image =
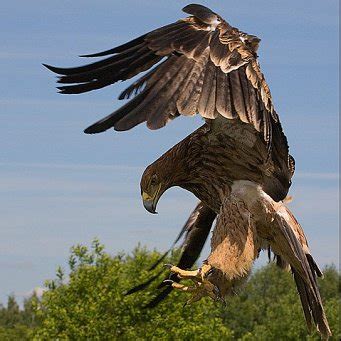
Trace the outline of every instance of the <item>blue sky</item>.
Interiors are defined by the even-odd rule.
[[[60,66],[69,66],[84,63],[77,55],[105,50],[159,26],[172,22],[184,16],[181,9],[188,1],[64,1],[52,2],[33,0],[28,2],[14,0],[3,3],[0,18],[1,45],[0,58],[1,149],[0,154],[0,269],[1,275],[0,302],[5,301],[8,294],[14,293],[20,298],[53,276],[57,265],[64,265],[71,246],[77,243],[90,243],[93,237],[98,237],[110,252],[129,251],[139,243],[164,251],[174,238],[196,202],[192,194],[179,189],[171,189],[159,203],[158,215],[149,215],[141,205],[139,185],[140,176],[147,165],[201,124],[200,118],[182,118],[157,131],[150,131],[143,125],[125,133],[109,132],[93,136],[83,134],[83,129],[122,104],[115,100],[125,84],[121,84],[88,94],[73,96],[62,96],[55,92],[55,77],[41,66],[42,62]],[[201,1],[243,31],[259,36],[262,40],[259,52],[262,69],[270,86],[277,111],[280,115],[297,167],[291,194],[295,197],[291,207],[304,228],[314,255],[321,265],[338,261],[338,171],[339,157],[338,128],[338,2],[330,0],[320,1],[250,1]]]

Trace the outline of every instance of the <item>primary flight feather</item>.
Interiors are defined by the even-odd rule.
[[[105,59],[83,66],[71,68],[59,68],[44,64],[49,69],[61,75],[58,82],[66,85],[58,87],[61,93],[74,94],[86,92],[104,87],[121,80],[127,80],[144,71],[150,70],[121,93],[120,99],[134,97],[130,101],[116,111],[87,128],[85,132],[90,134],[102,132],[112,127],[117,130],[127,130],[146,120],[148,128],[155,129],[162,127],[170,120],[180,115],[193,115],[197,113],[208,120],[221,116],[231,119],[239,119],[243,122],[251,124],[255,129],[263,134],[265,140],[270,144],[272,137],[272,125],[277,123],[278,118],[274,109],[270,92],[257,60],[257,52],[260,39],[256,36],[245,33],[227,23],[224,19],[204,6],[193,4],[187,6],[182,10],[191,16],[147,33],[127,43],[106,51],[88,55],[83,57],[98,57],[111,55]]]

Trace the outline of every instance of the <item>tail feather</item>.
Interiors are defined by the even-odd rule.
[[[295,270],[292,271],[292,272],[296,284],[304,314],[307,326],[307,328],[310,334],[313,330],[313,326],[314,327],[311,309],[312,303],[311,305],[311,300],[309,300],[309,295],[306,289],[306,286],[304,282],[300,276],[299,276]]]
[[[323,308],[321,299],[319,295],[316,298],[316,294],[312,292],[310,287],[306,285],[305,281],[302,278],[293,268],[292,270],[293,274],[302,305],[304,313],[305,318],[309,332],[313,331],[314,322],[317,328],[317,329],[324,339],[328,339],[331,335],[331,333]]]
[[[306,254],[307,259],[310,266],[312,272],[314,273],[319,277],[323,278],[323,274],[322,272],[316,263],[311,254]]]
[[[331,334],[325,314],[317,283],[316,276],[322,274],[309,252],[303,230],[297,221],[287,207],[283,206],[285,208],[285,212],[278,210],[279,214],[275,215],[275,226],[277,224],[276,243],[272,243],[276,253],[281,255],[289,264],[295,280],[302,305],[308,329],[311,330],[314,322],[317,329],[323,338],[328,339]]]

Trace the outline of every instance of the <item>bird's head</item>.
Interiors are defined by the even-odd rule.
[[[157,160],[146,168],[142,176],[140,184],[143,203],[144,207],[151,213],[156,213],[156,207],[159,200],[163,193],[168,189],[174,186],[179,186],[181,187],[191,179],[186,156],[187,142],[182,141],[169,150]]]
[[[141,179],[140,185],[141,189],[141,193],[143,204],[147,211],[154,214],[156,213],[156,207],[159,200],[161,196],[171,185],[168,180],[163,173],[162,169],[158,168],[159,164],[157,161],[146,168]]]

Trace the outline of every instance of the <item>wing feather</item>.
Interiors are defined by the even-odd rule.
[[[258,105],[257,94],[255,89],[249,81],[248,86],[249,106],[250,114],[253,125],[257,131],[261,131],[261,122],[262,122],[261,118],[261,114],[259,110],[258,109]]]
[[[168,250],[156,260],[149,269],[149,271],[154,270],[174,248],[181,238],[185,235],[182,245],[182,253],[177,265],[182,268],[191,268],[199,257],[211,229],[213,223],[216,217],[216,213],[211,210],[211,209],[201,202],[199,203],[192,212],[174,242]],[[146,308],[152,308],[159,304],[162,300],[166,298],[173,289],[172,287],[167,286],[146,305]],[[156,275],[152,276],[146,281],[134,287],[126,292],[127,295],[143,290],[159,277],[164,271],[160,271]],[[176,275],[172,274],[171,279],[178,282],[181,280]],[[163,282],[160,282],[159,288],[165,287],[164,286]]]
[[[228,47],[229,46],[221,44],[219,37],[219,31],[215,31],[212,36],[212,38],[210,42],[210,57],[215,66],[220,66],[222,63],[222,61],[226,56],[229,52]]]
[[[198,111],[202,117],[213,119],[215,118],[215,113],[216,81],[216,68],[210,60],[206,65],[205,75],[204,77],[202,89],[198,105]]]
[[[157,109],[157,102],[165,98],[161,96],[168,90],[167,85],[171,84],[173,78],[176,74],[180,74],[182,67],[184,67],[189,60],[184,56],[178,57],[179,61],[176,65],[172,65],[165,74],[164,77],[157,80],[154,85],[149,88],[147,94],[142,102],[124,117],[119,121],[115,125],[115,130],[127,130],[136,125],[137,120],[143,117],[143,121],[147,121],[151,113],[153,113],[153,110]]]
[[[193,68],[186,81],[183,87],[183,90],[180,95],[177,101],[177,107],[180,112],[185,115],[192,115],[196,114],[197,110],[205,74],[205,69],[207,62],[209,54],[209,50],[207,47],[201,58],[198,62],[194,64]]]
[[[59,83],[68,85],[58,87],[61,93],[68,94],[81,93],[101,88],[122,80],[127,80],[144,71],[154,68],[131,85],[120,95],[120,99],[137,95],[145,88],[150,88],[138,106],[139,110],[126,111],[127,107],[119,113],[125,113],[120,122],[112,119],[110,115],[105,118],[111,123],[115,121],[115,127],[119,130],[129,129],[142,122],[147,121],[148,128],[155,129],[162,127],[171,119],[180,115],[192,115],[199,113],[203,118],[213,119],[219,115],[232,119],[239,119],[254,126],[256,130],[262,132],[267,143],[272,144],[272,130],[269,124],[277,124],[278,118],[273,108],[270,91],[257,61],[258,38],[242,32],[231,26],[218,15],[206,7],[199,5],[188,5],[183,10],[193,15],[152,31],[115,48],[85,56],[92,57],[111,56],[91,64],[73,68],[58,68],[46,65],[52,71],[60,74]],[[86,129],[86,133],[96,133],[112,127],[101,119],[100,127],[95,124]],[[185,77],[177,77],[178,83],[169,81],[169,74],[175,74],[174,67],[186,73]],[[188,72],[188,68],[182,69],[183,58],[194,62],[192,69]],[[155,100],[155,91],[163,91],[158,101],[164,101],[164,105]],[[177,99],[171,97],[179,94]],[[182,90],[177,91],[175,86]],[[167,110],[163,113],[162,108]],[[268,119],[271,115],[273,120]]]
[[[217,89],[216,108],[219,113],[220,114],[225,117],[231,119],[235,118],[234,117],[233,111],[232,111],[230,87],[229,82],[229,75],[225,73],[220,70],[217,70],[216,77],[217,75]]]
[[[155,103],[149,115],[147,122],[147,126],[151,129],[157,129],[165,125],[169,119],[175,115],[177,111],[176,102],[179,96],[179,92],[182,88],[182,86],[186,79],[188,74],[192,69],[195,61],[186,59],[184,64],[182,68],[172,77],[170,84],[164,87],[162,91],[158,92],[158,95],[154,101]],[[148,110],[150,108],[148,105]]]
[[[234,70],[229,75],[231,93],[232,93],[234,111],[235,111],[241,120],[242,122],[249,123],[245,108],[243,93],[239,76],[238,71]]]
[[[252,122],[253,123],[251,111],[251,107],[249,89],[249,83],[246,77],[245,72],[245,68],[243,67],[237,70],[237,71],[239,78],[244,101],[244,107],[248,122],[248,123]]]

